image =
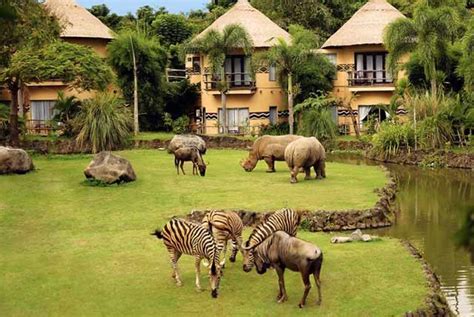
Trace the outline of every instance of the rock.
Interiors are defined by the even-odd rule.
[[[354,241],[351,239],[353,238],[347,237],[335,237],[331,238],[331,243],[346,243]]]
[[[364,242],[368,242],[372,241],[372,237],[371,236],[367,234],[363,234],[361,238],[362,241]]]
[[[93,179],[101,181],[105,183],[110,184],[135,181],[136,179],[136,175],[129,161],[125,159],[115,155],[109,152],[104,151],[97,154],[92,161],[84,171],[85,176],[89,179]]]
[[[351,238],[355,241],[359,241],[363,239],[363,237],[362,233],[360,229],[355,230],[351,235]]]
[[[182,147],[191,147],[189,146],[197,147],[201,154],[205,154],[207,150],[206,143],[200,136],[188,134],[186,135],[175,135],[168,145],[168,152],[173,153],[178,149]]]
[[[34,169],[33,163],[30,157],[27,152],[21,149],[17,149],[13,148],[0,146],[0,174],[24,174]]]

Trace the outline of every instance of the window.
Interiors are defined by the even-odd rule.
[[[356,84],[368,84],[387,83],[391,83],[392,79],[389,72],[386,69],[386,61],[387,53],[355,53],[355,70],[354,79]]]
[[[380,106],[359,106],[359,124],[361,129],[365,127],[369,121],[373,121],[375,125],[379,126],[378,125],[383,121],[390,117],[389,116],[388,112],[384,111]]]
[[[277,80],[276,76],[277,78],[276,69],[276,65],[273,64],[269,66],[269,81],[275,81]]]
[[[270,124],[274,125],[277,124],[278,120],[278,114],[277,107],[275,106],[271,106],[269,109],[269,118]]]
[[[52,119],[53,115],[53,108],[55,104],[55,101],[32,101],[31,104],[31,119],[34,121],[48,121]]]
[[[337,65],[337,54],[333,53],[329,53],[331,54],[325,54],[326,56],[333,65]]]
[[[194,73],[200,73],[201,71],[201,63],[200,56],[193,56],[192,59],[192,68]]]
[[[248,124],[249,116],[249,108],[228,108],[227,111],[228,125],[229,129],[229,133],[239,133],[242,129],[244,127]],[[224,118],[221,107],[218,112],[220,131],[218,132],[223,133]]]
[[[250,61],[249,57],[237,55],[233,56],[227,56],[225,63],[225,72],[228,77],[229,75],[229,81],[230,87],[236,87],[249,86],[251,85],[250,70]]]

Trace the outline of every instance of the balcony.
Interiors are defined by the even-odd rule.
[[[388,71],[389,70],[366,70],[348,71],[348,85],[350,91],[395,91],[395,86],[393,80]]]
[[[251,94],[255,93],[256,89],[256,81],[252,79],[252,75],[249,73],[227,73],[226,76],[227,78],[227,82],[229,86],[229,90],[226,94]],[[220,80],[218,76],[210,73],[206,73],[202,75],[204,79],[203,84],[204,89],[212,94],[221,94],[218,88]]]

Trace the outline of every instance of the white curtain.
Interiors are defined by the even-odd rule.
[[[373,107],[367,106],[359,106],[359,123],[361,128],[363,125],[363,120],[366,119],[370,112],[372,108]]]
[[[55,101],[32,101],[31,104],[31,110],[32,120],[45,121],[51,120],[53,115],[53,108],[55,104]]]

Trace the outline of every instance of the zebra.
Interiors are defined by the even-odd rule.
[[[243,261],[243,270],[249,273],[254,265],[254,248],[264,241],[264,240],[277,231],[283,231],[293,237],[295,237],[297,233],[297,229],[300,222],[300,216],[297,212],[287,208],[286,208],[276,212],[265,221],[256,227],[251,234],[249,238],[242,247]]]
[[[177,263],[182,254],[186,254],[195,256],[195,267],[196,279],[195,283],[198,290],[202,290],[200,283],[200,264],[202,259],[205,258],[209,261],[210,265],[209,273],[212,297],[216,298],[218,294],[218,290],[221,274],[221,270],[219,262],[219,250],[212,233],[212,224],[209,230],[199,225],[176,218],[172,218],[164,227],[162,230],[156,230],[151,234],[157,237],[158,239],[162,239],[169,253],[173,271],[172,276],[176,281],[177,286],[182,286],[182,282],[179,275]]]
[[[220,251],[223,251],[223,259],[220,264],[222,268],[224,268],[226,259],[226,253],[228,240],[231,240],[232,246],[232,252],[229,259],[231,262],[235,262],[236,256],[239,249],[241,249],[242,241],[243,222],[237,213],[231,211],[227,212],[221,211],[209,211],[204,217],[201,225],[208,229],[210,223],[212,226],[212,232],[219,246]]]

